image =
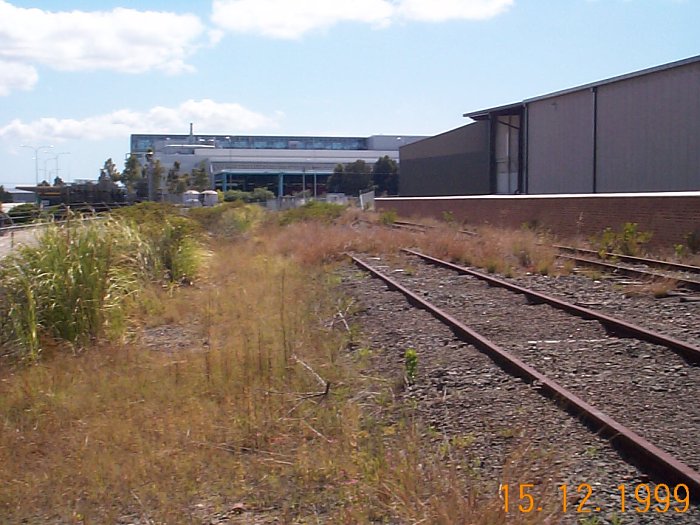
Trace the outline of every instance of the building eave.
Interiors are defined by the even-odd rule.
[[[463,116],[476,120],[484,120],[493,114],[507,114],[507,112],[526,105],[533,102],[544,100],[586,90],[594,89],[606,85],[631,79],[688,65],[695,63],[700,63],[700,55],[692,57],[645,69],[574,87],[526,99],[519,103],[515,103],[464,113]]]

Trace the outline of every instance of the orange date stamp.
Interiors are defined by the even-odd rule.
[[[687,485],[679,484],[672,486],[665,484],[652,485],[647,483],[639,483],[628,489],[625,484],[618,485],[613,491],[616,497],[610,503],[614,504],[614,511],[622,513],[631,512],[640,513],[664,513],[668,512],[685,513],[690,509],[690,491]],[[602,511],[600,496],[595,494],[592,485],[588,483],[577,484],[561,484],[557,486],[556,510],[566,513],[596,513]],[[520,483],[516,484],[500,484],[499,495],[503,503],[502,509],[507,513],[514,512],[524,513],[541,512],[545,506],[551,510],[553,501],[545,502],[534,495],[535,483]],[[605,510],[611,510],[609,504]]]

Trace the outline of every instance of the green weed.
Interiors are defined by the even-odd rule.
[[[398,218],[398,213],[394,210],[383,211],[380,215],[379,220],[380,223],[388,226],[394,224]]]
[[[600,235],[592,239],[592,243],[597,247],[600,257],[605,258],[607,253],[619,253],[625,255],[636,256],[641,254],[643,245],[649,242],[652,237],[652,232],[644,232],[638,231],[638,224],[627,222],[622,227],[621,231],[617,232],[610,228],[606,228]]]
[[[279,220],[280,225],[288,225],[296,222],[317,221],[328,223],[332,222],[341,216],[346,207],[338,204],[316,201],[312,201],[302,206],[280,213]]]
[[[409,384],[413,384],[415,380],[417,374],[418,366],[418,355],[416,349],[410,348],[406,350],[404,357],[405,359],[405,372],[406,378]]]

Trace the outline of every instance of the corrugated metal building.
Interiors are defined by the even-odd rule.
[[[449,145],[450,155],[456,159],[483,146],[483,139],[466,138],[457,148],[445,139],[457,130],[401,148],[400,192],[402,196],[455,195],[487,193],[507,194],[526,193],[531,194],[678,191],[700,190],[700,56],[593,83],[508,105],[464,114],[483,126],[488,136],[488,166],[484,168],[449,166],[453,173],[468,172],[470,176],[455,179],[441,173],[448,173],[440,160],[440,153]],[[406,169],[404,157],[422,170]],[[442,179],[451,181],[446,192]]]
[[[426,189],[436,195],[489,194],[491,190],[488,179],[482,175],[489,171],[489,124],[485,122],[475,122],[437,136],[424,139],[400,148],[400,162],[399,195],[426,195]]]

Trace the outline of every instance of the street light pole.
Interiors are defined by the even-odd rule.
[[[55,158],[56,172],[56,177],[60,177],[59,158],[62,155],[69,155],[72,153],[70,152],[60,152],[55,155],[54,160]]]
[[[21,144],[20,147],[28,148],[33,150],[35,154],[34,158],[35,162],[35,186],[38,186],[39,182],[38,181],[38,175],[39,171],[38,162],[38,155],[40,150],[45,149],[50,149],[54,147],[53,145],[45,146],[40,146],[36,147],[34,146]]]

